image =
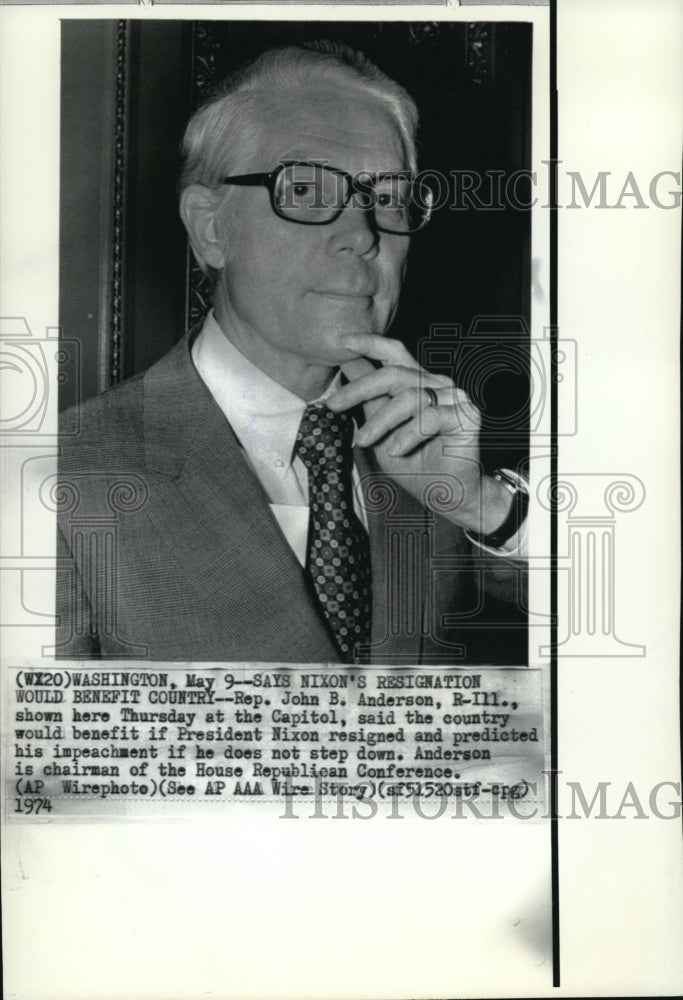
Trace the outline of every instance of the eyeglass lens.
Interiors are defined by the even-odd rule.
[[[331,221],[342,210],[349,200],[351,179],[343,173],[317,164],[298,163],[285,165],[278,175],[274,192],[274,204],[277,212],[289,220],[305,223],[321,224]],[[397,174],[389,174],[368,185],[362,185],[356,190],[357,205],[365,210],[372,209],[377,227],[394,232],[410,232],[420,228],[429,218],[432,193],[425,185],[417,187],[410,178]]]

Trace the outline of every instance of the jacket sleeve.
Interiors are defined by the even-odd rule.
[[[513,558],[501,552],[495,552],[472,544],[472,556],[476,579],[480,588],[487,595],[507,604],[515,604],[521,613],[526,613],[528,592],[528,565],[525,559]]]
[[[527,515],[514,535],[499,548],[491,548],[481,544],[465,533],[471,545],[475,569],[478,562],[482,570],[476,574],[479,584],[486,594],[506,603],[515,603],[523,614],[527,609],[528,581],[528,528],[529,510]],[[505,469],[505,472],[516,479],[520,488],[528,495],[528,482],[512,470]]]

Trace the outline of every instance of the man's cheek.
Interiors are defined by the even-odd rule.
[[[392,323],[398,306],[398,295],[399,289],[398,287],[378,301],[376,301],[374,315],[373,332],[383,335],[386,334]]]

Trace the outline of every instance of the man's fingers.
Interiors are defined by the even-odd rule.
[[[407,455],[420,446],[439,435],[452,432],[453,412],[453,407],[430,407],[405,422],[392,433],[384,443],[388,454],[394,457]]]
[[[371,365],[368,374],[360,374],[329,396],[327,402],[332,410],[343,410],[384,397],[397,395],[407,389],[419,389],[422,385],[437,388],[444,387],[444,377],[411,368],[392,366],[385,366],[376,369]],[[348,368],[356,361],[342,364],[343,373],[351,378]]]
[[[408,390],[390,399],[378,408],[366,421],[362,428],[357,432],[356,439],[357,443],[364,447],[377,443],[387,434],[415,415],[417,390]]]
[[[400,369],[393,367],[384,367],[376,368],[372,365],[370,372],[349,382],[344,386],[337,390],[326,401],[332,410],[345,410],[380,397],[394,395],[403,388],[414,382],[415,376],[413,371],[406,369]],[[342,365],[342,369],[346,375],[346,367]]]
[[[441,404],[434,406],[430,405],[421,408],[420,399],[423,394],[418,390],[404,392],[378,409],[359,432],[357,440],[363,446],[381,443],[389,455],[396,457],[406,455],[437,437],[442,437],[445,443],[449,436],[456,435],[460,446],[467,448],[470,442],[476,442],[481,422],[481,415],[460,390],[449,393],[440,392]]]
[[[376,370],[376,366],[365,357],[359,357],[342,363],[340,367],[347,379],[352,382],[368,374],[370,374]]]
[[[404,366],[409,368],[418,369],[419,365],[402,342],[397,340],[374,334],[351,334],[344,338],[343,346],[352,351],[364,356],[388,365]]]
[[[387,356],[407,358],[412,365],[386,363],[377,368],[368,357],[356,358],[342,364],[342,371],[350,381],[327,398],[327,405],[334,411],[344,411],[363,405],[366,421],[355,439],[362,447],[382,443],[388,453],[397,456],[406,454],[436,435],[460,432],[467,434],[477,433],[480,425],[480,415],[464,390],[457,388],[447,376],[430,373],[416,365],[401,343],[370,335],[354,335],[346,339],[359,349],[377,346]]]

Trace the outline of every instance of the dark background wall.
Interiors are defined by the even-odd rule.
[[[447,174],[454,170],[499,171],[506,176],[529,166],[531,115],[531,25],[406,22],[127,22],[82,20],[62,22],[62,131],[60,313],[63,335],[82,341],[81,399],[102,391],[116,381],[144,370],[173,345],[208,306],[207,293],[190,261],[175,202],[180,141],[188,116],[223,75],[266,47],[322,37],[340,39],[363,51],[414,95],[421,113],[420,165]],[[416,351],[433,324],[470,331],[470,338],[447,334],[458,350],[449,352],[494,428],[504,422],[512,459],[525,450],[527,382],[524,354],[529,314],[530,260],[530,213],[509,206],[499,211],[442,210],[414,241],[401,306],[392,332]],[[514,363],[496,366],[502,336]],[[73,386],[63,391],[62,405],[74,403],[78,392]],[[423,350],[423,358],[437,361],[445,355]],[[496,338],[478,336],[484,328],[495,332]]]

